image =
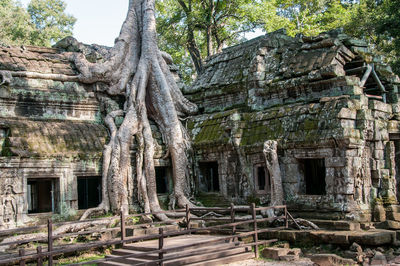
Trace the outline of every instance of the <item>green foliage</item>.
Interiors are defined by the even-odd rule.
[[[48,46],[67,36],[72,34],[73,25],[77,21],[74,17],[65,13],[66,3],[62,0],[32,0],[29,4],[26,10],[18,0],[0,0],[0,41],[7,44],[16,45],[24,44],[29,45],[33,45]]]
[[[34,25],[30,22],[30,18],[28,13],[22,6],[20,2],[12,0],[0,0],[0,40],[2,43],[11,44],[31,43],[31,35],[35,29]]]
[[[222,50],[223,47],[238,43],[243,40],[242,33],[252,31],[258,27],[261,28],[263,21],[259,18],[262,14],[262,6],[259,1],[245,0],[230,0],[226,1],[214,0],[210,1],[198,0],[159,0],[156,7],[157,13],[157,26],[159,34],[159,44],[161,49],[171,54],[175,63],[181,66],[180,71],[185,82],[189,82],[197,73],[201,73],[202,69],[201,65],[204,58]]]
[[[30,15],[32,23],[34,24],[37,30],[34,32],[32,41],[37,45],[49,46],[54,43],[63,38],[72,34],[73,27],[76,21],[74,17],[65,13],[66,3],[62,0],[31,0],[27,10]]]
[[[385,53],[387,61],[391,64],[395,73],[400,75],[400,8],[399,10],[400,0],[385,0],[381,1],[369,0],[361,0],[354,15],[353,13],[351,24],[350,22],[346,28],[347,32],[356,37],[365,39],[374,45],[377,53]]]
[[[243,33],[251,32],[258,28],[270,32],[284,27],[290,36],[301,34],[314,36],[326,31],[347,25],[351,20],[358,4],[351,1],[331,0],[256,0],[229,0],[225,1],[215,0],[208,1],[200,0],[159,0],[157,4],[157,24],[161,49],[171,54],[175,62],[181,66],[181,73],[186,83],[196,76],[196,72],[201,73],[201,64],[204,58],[220,51],[223,47],[237,44],[244,40]]]
[[[275,28],[279,27],[287,29],[288,34],[293,36],[297,34],[301,34],[309,36],[314,36],[327,31],[346,25],[351,21],[352,15],[355,11],[355,4],[350,1],[330,0],[314,0],[310,1],[302,0],[277,0],[274,2],[267,3],[274,8],[275,6],[276,15],[267,19],[269,19],[266,23],[266,29],[269,30],[271,23]]]

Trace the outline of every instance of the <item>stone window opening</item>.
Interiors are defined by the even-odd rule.
[[[304,176],[304,182],[305,184],[303,192],[307,195],[326,195],[326,171],[325,162],[324,158],[320,158],[316,159],[303,159],[299,160],[300,164],[300,168]]]
[[[271,183],[269,173],[264,164],[256,164],[258,165],[254,165],[254,181],[256,193],[261,193],[265,194],[266,193],[270,193],[271,189]]]
[[[199,165],[201,175],[200,180],[200,189],[205,192],[219,192],[220,190],[219,180],[218,169],[218,162],[200,162]]]
[[[102,190],[101,185],[102,187],[101,177],[99,176],[83,176],[77,178],[78,188],[78,209],[87,209],[91,208],[96,207],[101,203],[102,194]]]
[[[168,167],[155,167],[156,177],[156,182],[157,194],[165,194],[169,193],[170,189],[169,190],[170,184],[170,180],[169,176],[170,168]]]
[[[59,196],[59,180],[56,178],[28,178],[27,182],[28,194],[27,192],[28,202],[28,213],[45,213],[50,212],[54,213],[58,212]]]

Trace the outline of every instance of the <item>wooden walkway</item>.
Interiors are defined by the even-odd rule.
[[[175,210],[175,214],[179,212],[184,219],[185,228],[173,230],[168,230],[167,225],[171,225],[171,221],[152,222],[143,224],[131,224],[133,218],[171,212],[163,211],[155,213],[145,213],[126,216],[104,218],[109,225],[109,218],[114,222],[119,220],[119,227],[107,228],[88,228],[82,231],[62,234],[53,234],[54,229],[67,225],[76,225],[84,223],[90,225],[99,223],[103,219],[97,219],[82,221],[73,221],[54,224],[49,220],[47,225],[21,228],[0,231],[0,236],[16,235],[41,230],[47,227],[47,233],[41,234],[34,238],[14,240],[0,243],[0,247],[5,247],[10,250],[10,253],[0,257],[0,265],[5,265],[18,263],[23,266],[30,262],[36,262],[38,266],[46,264],[52,266],[54,257],[69,255],[79,251],[83,251],[103,247],[121,247],[113,250],[113,254],[103,259],[73,264],[78,265],[91,264],[112,265],[217,265],[259,256],[258,246],[277,241],[277,239],[259,241],[258,235],[271,230],[271,228],[258,229],[258,224],[280,220],[286,224],[279,229],[288,228],[288,218],[291,217],[287,210],[286,206],[256,207],[254,203],[249,206],[235,206],[231,204],[230,208],[212,208],[200,207]],[[117,234],[121,237],[103,241],[92,241],[80,246],[73,244],[65,246],[60,245],[61,239],[107,232]],[[256,213],[270,209],[279,210],[280,216],[264,218]],[[48,242],[38,246],[36,252],[30,249],[16,248],[21,244]],[[144,235],[127,236],[128,231],[142,230],[143,226],[151,230]],[[204,222],[209,226],[198,228],[191,228],[195,220]],[[229,215],[221,218],[204,216],[209,212]],[[244,219],[235,215],[239,212],[247,214]],[[240,240],[251,238],[249,242],[244,243]],[[218,235],[221,231],[225,235]],[[214,223],[212,226],[207,223]]]
[[[223,263],[227,263],[254,258],[255,255],[250,246],[246,246],[241,242],[238,241],[234,242],[227,240],[226,236],[204,235],[195,234],[191,235],[185,235],[165,238],[163,248],[171,251],[163,254],[163,265],[219,265]],[[117,266],[136,265],[159,265],[159,258],[158,254],[149,254],[147,253],[159,249],[159,240],[151,240],[149,241],[140,242],[124,245],[122,248],[113,250],[112,255],[106,257],[112,261],[103,262],[98,265],[113,265]]]

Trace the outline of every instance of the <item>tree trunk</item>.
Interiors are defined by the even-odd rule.
[[[267,141],[264,143],[264,147],[263,151],[266,163],[270,178],[271,182],[271,206],[283,205],[284,199],[281,174],[278,158],[277,151],[277,141]]]
[[[157,45],[157,40],[155,16],[155,0],[130,0],[128,14],[113,48],[109,59],[103,63],[89,63],[81,54],[72,54],[73,60],[81,73],[79,77],[81,82],[89,83],[102,82],[108,84],[107,95],[124,95],[125,101],[123,110],[113,110],[105,115],[105,123],[110,132],[110,142],[104,147],[103,160],[103,199],[99,207],[87,211],[81,218],[85,218],[94,211],[107,211],[128,213],[128,195],[132,193],[128,191],[128,185],[132,176],[130,151],[133,141],[137,145],[136,163],[136,171],[138,198],[141,202],[145,211],[151,211],[155,212],[161,210],[157,197],[154,161],[154,144],[149,119],[154,120],[158,125],[168,148],[172,163],[174,183],[174,197],[181,208],[190,203],[187,197],[190,191],[187,184],[188,176],[188,162],[186,153],[190,146],[189,140],[180,121],[179,116],[196,113],[198,107],[185,99],[175,82],[167,63],[172,61],[170,56],[160,51]],[[115,122],[116,117],[123,117],[123,123],[118,127]],[[159,219],[167,219],[165,215],[159,215]]]

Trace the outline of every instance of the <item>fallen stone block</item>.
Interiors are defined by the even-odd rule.
[[[285,248],[277,248],[271,247],[273,248],[266,248],[263,250],[262,251],[262,256],[266,258],[275,260],[279,260],[279,257],[287,255],[289,251],[289,249]]]
[[[270,247],[272,248],[266,248],[262,251],[262,255],[263,257],[275,260],[283,260],[288,261],[295,260],[299,259],[299,257],[301,253],[301,249],[297,248],[292,249],[286,248]]]
[[[346,259],[339,256],[335,254],[314,254],[316,255],[312,255],[310,259],[316,264],[320,266],[332,266],[351,265],[356,265],[358,264],[354,261],[350,259]]]
[[[381,266],[387,265],[387,261],[386,258],[381,252],[377,251],[376,250],[374,257],[371,259],[370,264],[371,265],[383,265]]]

